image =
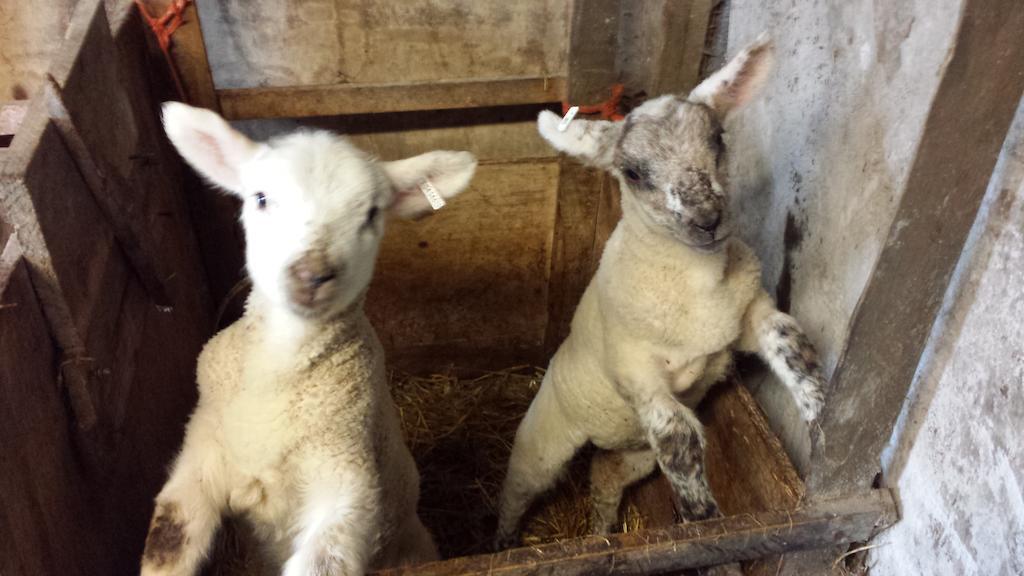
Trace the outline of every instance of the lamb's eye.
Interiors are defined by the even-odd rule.
[[[632,182],[638,182],[641,178],[639,173],[635,169],[629,168],[624,168],[623,173],[628,180]]]
[[[254,196],[256,200],[257,209],[262,210],[266,209],[267,205],[267,199],[265,193],[261,192],[257,192]]]
[[[366,221],[367,224],[372,224],[375,220],[378,214],[379,210],[377,206],[371,206],[367,214]]]

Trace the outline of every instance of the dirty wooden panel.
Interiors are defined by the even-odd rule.
[[[7,574],[102,574],[97,560],[101,550],[94,537],[98,534],[97,512],[89,507],[87,489],[82,483],[68,431],[69,425],[57,381],[57,352],[31,285],[16,239],[6,245],[0,260],[0,398],[0,484],[0,572]]]
[[[467,351],[507,351],[536,348],[542,344],[547,313],[547,277],[558,174],[558,162],[529,162],[480,165],[471,187],[434,216],[418,222],[390,222],[366,308],[393,360],[417,349],[434,351],[435,357]],[[485,364],[470,367],[493,367]]]
[[[382,575],[416,574],[422,576],[445,576],[459,574],[544,574],[561,576],[601,574],[616,575],[648,574],[753,559],[784,551],[816,548],[868,538],[897,519],[895,503],[888,490],[875,490],[811,504],[790,512],[762,512],[630,533],[591,537],[511,550],[495,554],[466,557],[377,572]]]
[[[133,9],[120,20],[116,38],[125,68],[130,92],[146,100],[145,111],[137,116],[140,129],[153,135],[153,144],[136,156],[137,164],[144,167],[157,181],[159,173],[164,173],[174,189],[185,189],[178,197],[185,205],[194,228],[207,280],[212,307],[216,307],[243,276],[243,235],[237,219],[240,202],[234,197],[212,188],[183,163],[164,135],[159,118],[159,103],[178,98],[165,58],[138,11]],[[180,49],[195,57],[190,64],[195,75],[201,78],[202,64],[195,44],[193,14],[191,9],[185,13],[185,24],[176,32],[172,53],[178,58]],[[216,110],[216,100],[210,83],[208,92],[202,91],[181,61],[176,59],[192,103]],[[162,12],[169,0],[153,0],[147,4],[151,13]]]
[[[303,117],[477,108],[558,102],[565,98],[565,76],[539,76],[534,77],[458,80],[381,84],[342,84],[290,87],[227,89],[217,91],[218,100],[225,117],[229,119],[270,118],[296,118]]]
[[[571,158],[561,158],[562,167],[558,189],[557,219],[554,230],[550,284],[549,319],[545,337],[545,352],[552,355],[567,335],[576,306],[591,278],[603,248],[603,240],[596,237],[598,219],[606,200],[605,191],[612,183],[604,171],[584,167]],[[616,81],[615,65],[620,6],[620,0],[576,0],[572,5],[569,58],[568,101],[574,104],[590,104],[607,98],[610,86]]]
[[[870,486],[881,468],[880,455],[891,435],[949,281],[985,191],[1006,134],[1024,90],[1024,46],[1020,32],[1024,27],[1024,4],[1014,0],[991,2],[971,0],[965,3],[951,53],[926,121],[920,143],[885,245],[853,317],[848,343],[832,378],[833,389],[824,409],[820,431],[814,437],[809,487],[814,493],[835,494]]]
[[[642,92],[651,97],[667,93],[687,92],[698,83],[709,19],[714,0],[651,0],[653,1],[629,3],[623,6],[617,67],[629,93]]]
[[[24,100],[30,98],[41,84],[51,59],[56,53],[75,4],[75,0],[49,0],[45,2],[0,2],[0,100]]]
[[[764,511],[783,511],[796,509],[804,493],[804,486],[781,443],[770,427],[765,416],[747,389],[736,380],[730,380],[713,388],[700,407],[701,418],[707,434],[707,453],[706,460],[709,482],[724,514],[729,515],[756,513]],[[744,564],[744,571],[747,576],[772,576],[784,560],[780,557],[768,557]]]
[[[410,82],[457,79],[564,75],[569,3],[558,0],[530,0],[517,2],[446,0],[413,3],[366,0],[302,0],[284,3],[273,0],[231,0],[199,3],[208,54],[217,88]]]
[[[0,178],[0,207],[11,224],[21,230],[20,236],[49,320],[65,344],[81,346],[80,335],[85,334],[92,319],[91,309],[105,288],[101,283],[108,258],[119,258],[111,231],[54,128],[41,110],[31,111],[9,153]],[[37,149],[48,152],[35,153]]]
[[[139,137],[132,112],[132,104],[128,99],[119,73],[118,58],[111,34],[103,2],[91,0],[80,1],[73,15],[60,50],[54,57],[47,71],[53,77],[60,88],[64,102],[77,130],[94,155],[105,164],[115,167],[123,178],[127,176],[132,155]]]
[[[595,261],[600,258],[602,246],[597,245],[595,235],[596,220],[601,202],[604,187],[610,184],[608,177],[601,171],[584,167],[572,160],[562,159],[558,188],[557,217],[554,226],[548,309],[549,320],[546,331],[545,346],[548,355],[553,354],[568,334],[571,321],[577,305],[595,270]]]

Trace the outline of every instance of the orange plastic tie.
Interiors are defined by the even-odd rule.
[[[141,0],[134,0],[135,5],[155,36],[171,72],[172,77],[181,100],[187,102],[187,97],[174,62],[170,52],[172,36],[184,23],[184,11],[193,0],[173,0],[162,15],[154,18],[148,11]]]
[[[593,105],[579,105],[579,114],[598,114],[602,119],[616,121],[624,120],[624,116],[617,111],[619,107],[624,89],[623,84],[618,83],[611,86],[611,97],[600,103]],[[562,101],[563,115],[566,114],[571,106],[567,101]]]

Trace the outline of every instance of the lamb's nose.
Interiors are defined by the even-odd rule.
[[[694,219],[694,225],[703,231],[711,233],[717,229],[721,222],[721,212],[717,211],[701,215]]]
[[[295,262],[291,265],[290,270],[291,275],[298,285],[314,289],[314,290],[336,278],[338,273],[338,270],[328,265],[322,255],[313,253],[306,255]]]
[[[316,288],[336,278],[336,272],[328,268],[322,268],[300,265],[293,267],[293,272],[297,280],[306,285]]]

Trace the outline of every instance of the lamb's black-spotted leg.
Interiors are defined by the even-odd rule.
[[[809,422],[816,420],[824,404],[826,382],[822,375],[816,351],[794,318],[777,310],[771,299],[766,293],[761,293],[747,311],[739,349],[750,352],[756,352],[771,368],[791,393],[804,419]]]
[[[706,519],[719,515],[718,505],[712,494],[704,472],[704,460],[705,444],[702,426],[693,411],[679,402],[668,391],[656,395],[637,406],[638,415],[645,430],[648,441],[656,456],[658,464],[680,499],[682,507],[680,511],[686,520],[694,521]]]

